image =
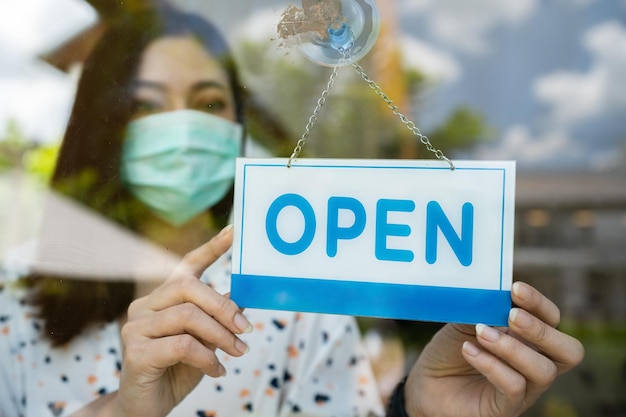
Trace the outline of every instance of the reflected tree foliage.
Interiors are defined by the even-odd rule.
[[[340,69],[336,83],[330,91],[303,150],[302,157],[365,158],[431,158],[427,151],[418,145],[416,154],[408,154],[402,151],[402,140],[417,140],[380,98],[351,67],[347,66]],[[296,142],[301,136],[313,111],[328,83],[332,69],[309,62],[296,50],[279,47],[276,41],[269,42],[242,40],[235,45],[236,57],[242,68],[243,80],[255,94],[256,103],[272,113],[284,127],[288,138],[273,141],[270,137],[260,135],[259,140],[279,156],[289,156]],[[493,132],[482,115],[467,105],[454,110],[443,123],[431,132],[424,132],[431,140],[436,148],[449,152],[465,149],[493,137]],[[422,73],[413,68],[404,68],[397,82],[406,86],[406,94],[417,103],[430,81]],[[367,56],[362,64],[368,74],[376,64]],[[418,109],[407,109],[405,114],[419,126],[419,122],[411,113],[420,114]],[[373,69],[370,78],[376,80]],[[255,133],[253,118],[251,132]]]

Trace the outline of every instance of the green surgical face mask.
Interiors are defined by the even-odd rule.
[[[207,113],[191,110],[180,110],[147,116],[131,122],[126,131],[122,152],[121,169],[122,181],[134,196],[148,206],[160,217],[175,226],[182,225],[198,214],[220,201],[232,187],[235,170],[235,158],[240,155],[242,132],[241,125]]]

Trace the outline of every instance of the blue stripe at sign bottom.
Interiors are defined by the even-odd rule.
[[[233,274],[232,279],[231,297],[240,307],[351,315],[356,316],[473,324],[480,323],[498,326],[506,326],[511,303],[510,291],[489,290],[363,282],[328,280]]]

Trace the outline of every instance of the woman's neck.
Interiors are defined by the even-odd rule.
[[[142,223],[139,231],[143,237],[160,246],[175,255],[181,257],[187,253],[203,244],[209,240],[219,232],[213,220],[213,216],[209,212],[204,212],[184,224],[180,226],[174,226],[154,216],[147,216]],[[162,281],[156,281],[149,280],[136,282],[135,295],[136,298],[147,295],[162,283]],[[122,318],[121,324],[126,318]]]
[[[140,233],[149,240],[161,246],[167,250],[177,255],[181,256],[203,244],[214,236],[219,232],[219,228],[215,223],[213,216],[208,212],[203,212],[181,226],[174,226],[154,216],[147,217],[140,228]]]

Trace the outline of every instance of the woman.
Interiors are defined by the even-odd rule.
[[[228,292],[228,258],[224,258],[204,276],[212,287],[178,271],[148,297],[151,288],[133,286],[130,275],[126,281],[106,282],[36,276],[29,278],[28,300],[39,319],[18,320],[2,299],[3,316],[13,337],[3,364],[8,390],[1,393],[0,415],[68,415],[97,398],[119,390],[118,400],[140,405],[145,415],[164,415],[186,396],[175,415],[234,415],[245,412],[267,415],[319,412],[323,415],[380,412],[380,405],[369,366],[360,348],[358,329],[352,319],[279,312],[250,311],[245,317],[223,293]],[[244,111],[242,91],[225,41],[214,27],[202,20],[164,7],[136,15],[113,24],[86,63],[51,187],[181,256],[207,241],[226,225],[231,205],[234,158],[240,154],[245,134],[242,127]],[[137,392],[137,374],[152,375],[156,363],[170,363],[173,356],[186,363],[169,367],[163,382],[153,384],[157,391]],[[202,257],[194,275],[205,270],[216,257]],[[182,376],[169,392],[166,386],[172,375]],[[163,400],[163,405],[141,397],[152,393]],[[190,396],[186,395],[200,380],[203,372],[209,374]],[[339,377],[353,388],[346,389],[335,382]],[[25,370],[20,361],[36,366],[37,370]],[[228,378],[214,379],[229,371]],[[182,170],[177,161],[184,159]],[[185,259],[196,261],[193,254]],[[125,318],[129,304],[135,300]]]
[[[354,319],[348,317],[255,310],[242,311],[226,295],[229,284],[227,251],[232,241],[232,230],[226,225],[232,198],[232,161],[243,147],[243,102],[235,71],[224,41],[213,27],[198,19],[163,7],[114,24],[86,63],[73,111],[52,183],[53,188],[145,237],[186,257],[167,278],[150,288],[130,285],[132,277],[119,283],[32,276],[27,282],[27,307],[19,303],[21,294],[9,285],[0,290],[0,317],[3,327],[0,337],[0,378],[7,388],[0,391],[0,416],[88,415],[145,416],[186,415],[196,416],[273,415],[383,415],[383,411]],[[520,309],[512,310],[510,335],[491,328],[460,326],[446,326],[431,343],[395,396],[390,412],[399,415],[458,415],[461,408],[469,415],[517,415],[550,385],[555,374],[570,368],[580,360],[581,350],[574,340],[554,330],[559,310],[532,288],[519,283],[512,297]],[[184,167],[195,166],[189,175]]]

